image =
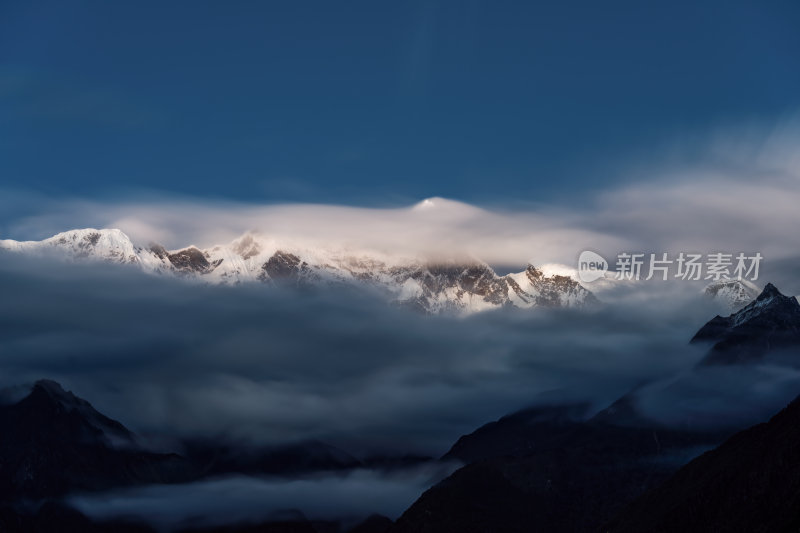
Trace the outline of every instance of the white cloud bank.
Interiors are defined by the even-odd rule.
[[[0,205],[7,214],[0,218],[2,237],[38,239],[75,227],[119,227],[141,245],[154,241],[176,249],[191,244],[206,246],[228,243],[249,230],[309,245],[332,245],[406,253],[459,255],[468,254],[498,265],[558,263],[573,265],[581,250],[590,249],[613,255],[621,251],[761,252],[769,261],[795,257],[800,249],[800,208],[800,120],[792,120],[765,133],[761,128],[704,143],[705,155],[693,165],[644,164],[636,173],[648,179],[603,192],[584,205],[518,210],[487,209],[435,197],[404,208],[376,208],[307,204],[260,205],[152,195],[131,200],[50,199],[28,193],[6,191],[0,197]]]

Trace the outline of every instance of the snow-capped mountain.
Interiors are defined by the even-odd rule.
[[[28,241],[0,240],[0,249],[39,255],[51,255],[75,259],[96,259],[124,263],[137,262],[141,250],[136,248],[126,234],[117,229],[96,230],[89,228],[69,231],[57,234],[41,241]]]
[[[524,308],[539,306],[552,307],[579,307],[596,303],[596,297],[568,274],[548,271],[529,265],[524,271],[500,276],[488,265],[478,260],[430,260],[371,251],[336,248],[311,248],[255,234],[246,234],[229,244],[203,248],[192,246],[170,251],[157,244],[137,246],[119,229],[88,229],[63,232],[41,241],[0,240],[0,249],[35,256],[53,256],[72,261],[89,260],[128,264],[153,274],[172,275],[218,284],[262,283],[307,286],[339,284],[369,287],[386,295],[390,301],[428,313],[452,312],[467,313],[509,306]]]
[[[701,364],[732,364],[759,360],[771,353],[780,352],[790,352],[795,355],[800,345],[800,305],[797,298],[783,295],[774,285],[768,283],[758,297],[742,309],[726,317],[716,316],[702,327],[692,339],[692,343],[705,342],[713,343],[711,350]]]
[[[708,284],[704,289],[705,295],[718,301],[730,311],[733,312],[737,311],[751,302],[760,294],[761,290],[751,282],[746,280],[732,279],[722,279]]]

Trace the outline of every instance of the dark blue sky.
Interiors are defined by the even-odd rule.
[[[621,162],[676,138],[740,121],[775,118],[797,109],[800,98],[800,2],[529,2],[477,1],[443,2],[152,2],[6,1],[0,1],[0,187],[58,195],[98,196],[141,190],[260,201],[295,200],[389,205],[439,195],[477,203],[543,201],[599,187],[618,176]]]

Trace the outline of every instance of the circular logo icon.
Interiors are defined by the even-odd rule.
[[[605,276],[605,273],[608,269],[608,263],[602,256],[592,251],[587,250],[581,253],[578,260],[578,276],[581,281],[586,282],[592,282]]]

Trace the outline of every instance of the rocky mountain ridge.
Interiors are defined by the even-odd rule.
[[[708,355],[701,363],[707,365],[732,364],[758,361],[771,354],[796,354],[800,346],[800,304],[795,297],[783,295],[774,285],[768,283],[758,297],[737,312],[726,317],[716,316],[702,327],[691,340],[692,343],[710,343],[711,347]]]
[[[263,283],[295,286],[352,285],[376,290],[395,303],[427,313],[451,312],[461,314],[505,307],[583,307],[597,302],[596,297],[573,278],[529,265],[521,272],[499,276],[488,264],[476,259],[450,260],[433,260],[361,250],[308,248],[253,234],[247,234],[229,244],[203,248],[192,246],[170,251],[157,243],[139,247],[121,230],[88,228],[63,232],[42,241],[0,240],[0,249],[27,255],[55,257],[72,261],[98,261],[131,265],[151,274],[170,275],[217,284]]]

